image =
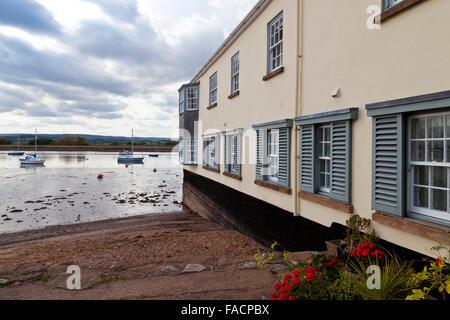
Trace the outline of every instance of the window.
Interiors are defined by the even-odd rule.
[[[408,125],[408,132],[409,136],[408,147],[409,152],[408,179],[409,192],[408,193],[408,211],[450,221],[450,113],[422,115],[410,117]]]
[[[217,103],[217,87],[218,83],[217,78],[217,72],[210,77],[210,105]]]
[[[197,140],[193,137],[191,137],[184,140],[186,144],[184,149],[185,151],[185,160],[184,164],[189,165],[196,165],[197,163]]]
[[[232,57],[231,68],[232,81],[231,82],[231,92],[232,94],[238,92],[239,90],[239,74],[240,68],[239,51],[237,54]]]
[[[318,173],[319,177],[319,190],[326,193],[329,193],[331,188],[331,137],[330,133],[331,127],[329,124],[324,126],[319,126],[318,131],[318,157],[319,169]]]
[[[241,176],[241,153],[242,129],[238,129],[234,130],[231,130],[224,132],[224,139],[225,139],[224,143],[225,161],[224,171],[237,176]]]
[[[268,172],[267,176],[270,181],[274,182],[278,182],[279,159],[279,129],[272,129],[268,131]]]
[[[449,180],[450,156],[449,151],[450,129],[450,91],[434,93],[395,100],[378,102],[366,105],[368,116],[373,117],[372,209],[380,213],[398,218],[404,218],[409,217],[436,224],[450,226]]]
[[[188,88],[187,89],[187,103],[186,110],[196,110],[198,107],[198,87],[190,87]]]
[[[268,74],[279,68],[283,66],[283,13],[280,13],[273,21],[269,23],[268,28],[268,35],[269,49],[268,60],[269,58],[268,65]]]
[[[263,185],[267,184],[279,186],[278,190],[285,192],[290,193],[290,141],[292,124],[292,120],[287,119],[263,124],[254,125],[253,127],[256,131],[257,135],[257,148],[256,171],[256,184]]]
[[[296,126],[300,126],[300,189],[303,193],[318,194],[333,200],[347,204],[351,204],[351,169],[352,121],[358,118],[358,108],[351,108],[310,115],[295,118]]]
[[[405,0],[384,0],[384,10],[386,10],[393,7],[398,4],[404,1]]]
[[[215,135],[211,135],[203,136],[203,165],[208,168],[219,170],[219,151],[220,135],[218,134],[213,134]]]
[[[185,89],[184,88],[179,91],[179,112],[181,115],[184,111],[185,92]]]

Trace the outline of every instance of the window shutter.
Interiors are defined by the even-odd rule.
[[[224,171],[229,172],[230,170],[230,149],[230,138],[228,135],[224,135],[224,154],[225,156]]]
[[[342,122],[336,122],[331,124],[331,183],[330,198],[349,204],[351,203],[351,148],[352,144],[351,121],[346,121]]]
[[[208,141],[210,140],[204,138],[203,141],[203,165],[207,166],[208,164],[208,143],[209,145]]]
[[[290,183],[289,160],[290,162],[290,128],[283,128],[279,130],[279,165],[278,180],[280,185],[287,187],[289,187]]]
[[[264,168],[265,160],[264,162],[265,152],[265,144],[266,130],[264,129],[260,129],[256,131],[257,135],[257,149],[256,170],[256,180],[261,181],[265,180],[264,179]]]
[[[404,207],[404,194],[403,190],[404,176],[404,120],[401,114],[387,116],[377,117],[373,119],[373,164],[372,191],[372,206],[374,210],[384,213],[399,217],[403,217]]]
[[[306,125],[301,127],[300,148],[301,146],[300,175],[300,188],[302,192],[310,193],[314,193],[315,189],[314,182],[314,144],[315,138],[314,125]]]
[[[236,160],[235,164],[237,169],[236,175],[241,175],[242,169],[242,158],[241,154],[242,146],[242,136],[243,135],[239,134],[237,136],[237,141],[235,153],[236,155]]]
[[[214,140],[215,146],[214,145],[215,154],[215,161],[214,165],[215,169],[220,169],[220,135],[219,133],[216,137],[215,135],[215,142]]]

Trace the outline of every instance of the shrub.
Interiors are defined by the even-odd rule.
[[[4,137],[0,137],[0,145],[11,145],[12,143],[12,141]]]
[[[440,294],[445,301],[450,293],[450,273],[448,261],[444,258],[440,257],[434,261],[432,261],[428,267],[424,267],[423,271],[412,275],[410,282],[410,286],[418,288],[412,290],[412,294],[407,296],[406,300],[423,300],[433,294]]]

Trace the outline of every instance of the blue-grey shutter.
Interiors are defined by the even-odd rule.
[[[215,142],[214,140],[215,146],[214,145],[215,154],[215,159],[214,168],[218,170],[220,170],[220,134],[219,134],[215,136]]]
[[[256,130],[257,138],[257,146],[256,173],[256,180],[261,181],[265,180],[264,179],[264,174],[265,170],[264,168],[265,160],[264,162],[265,154],[265,144],[266,130],[264,129],[258,129],[260,130]]]
[[[279,165],[278,178],[278,182],[281,186],[288,187],[290,186],[290,175],[289,171],[290,165],[289,167],[290,157],[290,128],[283,128],[279,130]]]
[[[230,152],[229,143],[230,139],[228,135],[225,134],[224,137],[224,171],[226,172],[230,172],[230,166],[229,168],[230,160]]]
[[[395,216],[402,217],[404,213],[404,161],[405,157],[404,152],[404,117],[401,113],[396,115],[384,116],[377,117],[373,119],[373,160],[372,205],[374,210]]]
[[[314,125],[306,125],[301,127],[300,146],[301,149],[300,152],[301,157],[300,162],[300,189],[302,192],[313,193],[315,192],[314,179],[314,154],[315,132]]]
[[[352,135],[351,130],[351,121],[335,122],[331,124],[331,183],[330,198],[349,204],[351,203],[351,145],[352,147],[351,138]]]

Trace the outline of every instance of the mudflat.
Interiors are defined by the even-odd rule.
[[[196,215],[188,210],[182,212],[158,215],[154,214],[120,219],[64,226],[55,226],[44,229],[11,234],[0,235],[0,299],[87,299],[91,300],[112,299],[153,299],[176,300],[186,299],[229,300],[257,300],[270,298],[274,284],[280,279],[280,274],[266,269],[257,269],[253,255],[259,250],[268,251],[265,247],[251,239],[235,231],[225,229]],[[68,290],[67,285],[67,268],[72,265],[79,266],[81,271],[81,290]]]

